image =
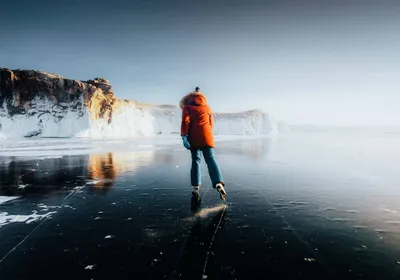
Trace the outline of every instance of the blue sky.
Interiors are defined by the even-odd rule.
[[[195,0],[175,1],[103,1],[32,1],[22,0],[4,2],[0,11],[2,22],[0,26],[0,67],[43,70],[79,80],[104,77],[111,81],[116,95],[121,98],[161,104],[177,104],[182,96],[197,86],[201,87],[214,111],[233,112],[256,108],[264,110],[285,121],[298,124],[377,124],[400,125],[400,78],[400,1],[342,0],[315,0],[227,1]]]

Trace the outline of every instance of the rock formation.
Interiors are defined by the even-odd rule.
[[[168,105],[146,105],[135,101],[121,100],[115,97],[111,85],[108,80],[101,78],[85,81],[72,80],[61,76],[41,71],[27,70],[12,70],[0,67],[0,138],[27,137],[87,137],[116,138],[154,135],[159,134],[179,134],[181,111],[178,106]],[[276,133],[277,129],[274,121],[266,114],[260,111],[255,110],[246,112],[233,114],[215,114],[216,123],[215,134],[265,134]]]
[[[92,80],[84,81],[73,80],[57,75],[40,71],[28,70],[12,70],[4,68],[0,68],[0,103],[5,105],[10,115],[26,113],[32,106],[32,101],[36,98],[45,99],[49,100],[52,104],[60,107],[64,107],[72,103],[76,102],[75,107],[77,108],[83,105],[89,110],[90,118],[94,120],[99,119],[104,119],[108,122],[111,122],[112,112],[125,103],[129,103],[129,101],[121,101],[115,97],[108,79],[96,78]],[[77,102],[83,96],[83,104]]]

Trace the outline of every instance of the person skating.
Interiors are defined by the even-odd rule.
[[[199,191],[201,183],[201,171],[200,166],[202,153],[205,160],[213,187],[217,189],[221,199],[226,200],[227,194],[224,187],[225,185],[221,172],[214,155],[215,144],[214,142],[213,131],[214,119],[212,110],[207,104],[207,97],[201,92],[199,87],[196,87],[195,91],[183,97],[180,102],[180,106],[182,110],[181,135],[184,147],[191,151],[192,164],[191,167],[191,183],[193,188],[192,197],[200,201]]]

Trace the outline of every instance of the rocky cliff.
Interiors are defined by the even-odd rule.
[[[96,78],[92,80],[84,81],[73,80],[57,75],[40,71],[26,70],[13,70],[0,68],[0,104],[4,105],[10,115],[29,113],[30,109],[38,103],[37,101],[42,100],[50,101],[55,106],[64,109],[73,104],[73,108],[78,109],[84,107],[88,109],[91,119],[95,120],[100,118],[104,119],[108,122],[112,122],[112,112],[118,109],[121,105],[125,105],[131,103],[128,101],[121,101],[115,97],[108,79]]]
[[[0,137],[30,137],[34,136],[45,137],[131,137],[141,135],[149,135],[179,133],[180,121],[180,111],[178,107],[169,105],[159,106],[145,105],[135,101],[121,100],[115,97],[110,84],[108,80],[101,78],[85,81],[72,80],[61,76],[41,71],[27,70],[12,70],[0,67]],[[277,129],[275,123],[267,114],[257,111],[250,111],[245,113],[235,114],[216,114],[216,134],[261,134],[276,133]]]

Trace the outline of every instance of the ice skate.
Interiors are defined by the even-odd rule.
[[[221,199],[225,201],[226,201],[226,198],[227,194],[222,183],[217,183],[215,187],[217,190],[219,194]]]
[[[199,188],[201,187],[197,186],[195,187],[193,187],[192,196],[192,201],[200,202],[201,200],[201,198],[199,192]]]

